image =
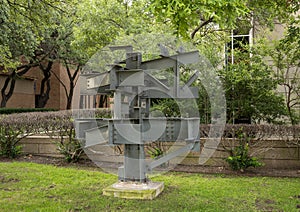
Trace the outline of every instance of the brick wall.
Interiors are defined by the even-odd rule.
[[[12,96],[8,101],[6,106],[8,107],[17,108],[34,108],[35,106],[35,101],[34,86],[35,80],[31,78],[21,78],[16,80],[16,82],[14,92]],[[7,76],[5,75],[0,75],[0,86],[4,86],[3,85]],[[8,85],[7,92],[8,92],[9,87]],[[0,95],[0,102],[1,100],[2,99]]]

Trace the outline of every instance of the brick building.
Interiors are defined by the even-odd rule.
[[[37,68],[33,68],[29,71],[23,76],[18,78],[16,81],[15,88],[12,96],[7,102],[6,108],[36,108],[36,101],[37,97],[40,93],[41,82],[43,78],[42,72]],[[69,90],[69,81],[66,70],[62,65],[58,63],[54,63],[52,69],[50,80],[50,91],[49,98],[45,107],[46,108],[51,108],[55,109],[62,110],[66,109],[67,101],[67,97],[65,91],[65,89]],[[79,86],[76,86],[75,89],[74,100],[73,98],[74,105],[79,105]],[[0,90],[3,86],[6,78],[8,74],[3,72],[0,76]],[[0,102],[2,98],[0,95]]]

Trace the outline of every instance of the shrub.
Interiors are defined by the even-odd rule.
[[[72,120],[72,111],[59,111],[57,112],[48,112],[39,114],[42,120],[40,124],[41,130],[51,138],[53,138],[54,142],[57,146],[57,150],[62,154],[67,162],[78,162],[83,154],[83,148],[81,142],[75,139],[75,131]]]
[[[147,146],[147,152],[150,156],[151,158],[155,159],[159,157],[164,155],[165,153],[162,142],[155,142],[151,143],[151,144]]]
[[[21,153],[21,146],[18,145],[19,141],[23,138],[30,134],[34,133],[37,128],[36,123],[34,117],[30,118],[29,117],[28,115],[14,114],[13,115],[9,115],[1,116],[0,121],[0,155],[5,157],[14,158],[19,154]]]
[[[146,151],[150,158],[154,159],[158,159],[166,155],[167,151],[169,147],[167,146],[165,142],[155,141],[157,142],[152,142],[147,144],[146,147]],[[157,167],[160,168],[167,168],[169,165],[169,161],[168,161]]]
[[[57,111],[56,109],[42,108],[0,108],[0,114],[9,114],[20,113],[37,112],[42,112],[53,111]]]
[[[21,153],[21,148],[18,144],[21,139],[29,135],[40,133],[46,134],[53,138],[59,138],[59,142],[55,142],[59,151],[63,154],[68,162],[75,162],[79,160],[83,153],[82,145],[79,140],[75,140],[75,133],[72,116],[74,117],[73,111],[67,111],[41,112],[20,113],[5,115],[0,115],[0,155],[6,157],[14,158]],[[82,115],[92,118],[107,118],[111,116],[111,111],[108,109],[98,109],[94,110],[83,110],[78,113],[85,113]]]
[[[69,136],[66,139],[62,136],[60,137],[60,141],[55,142],[57,146],[59,152],[63,155],[64,155],[65,160],[69,163],[74,162],[78,162],[83,154],[83,148],[81,142],[75,139],[74,140],[74,135]],[[72,132],[74,130],[73,128]]]
[[[14,158],[21,153],[21,146],[17,145],[19,138],[18,138],[20,131],[16,131],[11,127],[7,127],[1,126],[0,129],[0,155],[5,157]]]
[[[233,170],[238,170],[243,171],[249,167],[259,167],[263,165],[256,157],[251,157],[249,154],[249,142],[251,138],[249,136],[242,132],[242,128],[239,134],[238,133],[239,137],[238,138],[239,144],[238,146],[233,148],[230,152],[230,156],[225,159]]]
[[[241,124],[237,125],[227,124],[225,127],[224,132],[221,139],[227,139],[226,145],[219,145],[220,151],[224,151],[228,153],[229,157],[225,159],[232,168],[236,170],[243,170],[249,167],[257,167],[262,165],[255,156],[258,154],[261,154],[268,151],[273,148],[276,143],[276,140],[284,140],[288,148],[290,144],[291,145],[298,145],[300,148],[300,125],[286,126],[288,125],[257,125]],[[211,125],[200,125],[200,134],[203,139],[209,137]],[[268,142],[268,146],[267,147],[264,141],[268,139],[272,142]]]
[[[92,109],[88,110],[73,110],[43,113],[40,115],[43,121],[41,124],[42,128],[46,134],[55,139],[55,143],[57,146],[58,151],[62,154],[67,162],[77,162],[81,159],[84,154],[83,148],[83,144],[79,140],[75,139],[75,131],[73,123],[73,119],[82,117],[83,118],[107,118],[111,117],[111,111],[108,109]],[[59,141],[57,141],[57,136],[58,138]]]
[[[239,138],[242,128],[242,132],[246,135],[256,140],[261,140],[275,137],[279,139],[286,140],[299,140],[300,138],[300,125],[274,125],[268,124],[264,125],[252,124],[226,124],[224,130],[222,137],[223,138]],[[205,138],[209,136],[210,128],[211,130],[211,125],[209,124],[205,125],[201,124],[200,127],[200,134],[202,138]]]

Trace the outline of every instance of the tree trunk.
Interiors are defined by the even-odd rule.
[[[4,84],[1,90],[1,96],[2,98],[0,107],[2,108],[6,107],[7,102],[11,97],[13,93],[15,87],[15,83],[16,79],[15,80],[16,74],[16,73],[14,70],[6,79]],[[9,90],[6,94],[6,89],[8,88],[9,85]]]
[[[72,76],[71,71],[68,65],[67,61],[65,61],[65,63],[67,70],[68,75],[70,82],[69,87],[70,85],[69,92],[66,92],[67,98],[67,104],[66,109],[71,109],[72,105],[73,98],[75,86],[76,86],[77,81],[79,73],[80,73],[81,65],[78,64],[75,71],[74,72]]]
[[[108,107],[108,101],[107,103],[108,99],[107,95],[101,95],[100,98],[99,102],[99,106],[100,108],[104,108]]]
[[[74,91],[77,81],[79,73],[80,73],[81,65],[78,64],[76,68],[76,69],[72,75],[68,62],[65,59],[64,61],[67,72],[69,80],[69,90],[68,92],[67,88],[64,83],[60,80],[60,82],[64,88],[65,89],[65,93],[67,98],[67,102],[66,109],[68,110],[72,108],[72,103],[73,99]]]
[[[16,78],[22,76],[28,72],[31,68],[37,66],[37,62],[36,64],[34,61],[33,59],[30,63],[23,65],[19,66],[15,71],[14,69],[8,77],[7,77],[1,90],[1,96],[2,98],[0,106],[2,108],[6,107],[7,101],[10,99],[13,94],[15,86],[16,80]],[[7,93],[6,92],[6,91],[9,85],[9,89]]]
[[[63,86],[65,94],[67,98],[67,100],[66,109],[68,110],[72,108],[72,104],[75,87],[78,79],[79,74],[81,69],[81,65],[77,64],[77,65],[76,69],[72,75],[69,65],[71,64],[69,63],[65,60],[64,61],[64,62],[66,69],[69,81],[69,91],[68,89],[65,82],[63,82],[55,72],[52,72],[54,76],[60,83]]]
[[[70,87],[69,94],[67,96],[67,104],[66,109],[68,110],[72,108],[72,103],[74,92],[74,86],[75,88],[74,82],[70,81]]]
[[[36,102],[36,108],[44,108],[47,103],[49,99],[51,87],[50,82],[51,73],[51,69],[53,64],[53,61],[48,61],[47,67],[46,68],[41,64],[40,63],[40,68],[43,73],[44,77],[41,82],[40,93],[37,97]]]

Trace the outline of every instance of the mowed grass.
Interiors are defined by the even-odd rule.
[[[162,194],[154,200],[129,200],[103,196],[102,189],[116,182],[118,177],[104,173],[97,169],[91,170],[86,170],[75,168],[57,167],[50,165],[43,165],[31,163],[8,162],[6,163],[0,163],[0,212],[10,211],[289,211],[299,211],[300,203],[300,178],[243,177],[215,175],[192,174],[186,173],[168,173],[164,175],[152,178],[152,181],[165,182],[165,188]]]

